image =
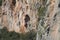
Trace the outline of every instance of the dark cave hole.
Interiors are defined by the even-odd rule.
[[[47,32],[47,36],[48,36],[50,29],[50,27],[48,27]]]
[[[60,2],[58,5],[59,9],[60,7]]]
[[[30,22],[30,17],[27,15],[26,15],[24,21],[25,19],[26,24],[29,20]]]
[[[7,15],[4,11],[3,14],[3,15]]]
[[[16,1],[16,0],[12,0],[12,3],[15,7]]]
[[[53,18],[54,22],[56,20],[57,12],[54,16],[54,20]]]
[[[27,22],[30,21],[30,17],[27,15],[26,14],[24,21],[25,19],[25,26],[27,29]]]
[[[26,22],[24,26],[27,28],[27,24]]]
[[[2,0],[0,0],[0,6],[2,6]]]

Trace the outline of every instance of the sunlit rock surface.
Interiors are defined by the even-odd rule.
[[[5,27],[9,30],[7,31],[14,31],[19,33],[23,33],[27,32],[31,30],[33,30],[37,32],[36,36],[36,40],[60,40],[60,29],[59,31],[60,27],[60,0],[3,0],[3,1],[0,12],[0,26],[1,28]]]
[[[16,31],[16,32],[21,32],[24,33],[24,32],[27,32],[31,30],[36,30],[37,18],[39,17],[37,16],[37,8],[35,8],[35,6],[32,6],[35,5],[37,2],[36,0],[3,0],[3,3],[2,3],[2,14],[3,15],[1,21],[2,21],[2,24],[4,27],[7,27],[7,28],[9,31]],[[29,27],[32,26],[32,27]],[[34,3],[32,4],[32,3]],[[27,15],[27,16],[26,16]],[[2,20],[3,20],[3,21]]]

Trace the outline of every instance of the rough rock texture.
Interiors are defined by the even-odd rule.
[[[22,33],[27,32],[30,30],[36,30],[37,19],[38,17],[37,16],[37,12],[36,8],[33,7],[34,3],[37,3],[37,0],[3,0],[2,9],[2,15],[3,15],[1,20],[2,22],[3,27],[7,27],[7,28],[9,31],[22,32]],[[31,25],[32,27],[33,28],[30,27]],[[32,5],[32,3],[33,3],[33,4]],[[27,16],[26,17],[26,15],[27,15]],[[28,28],[28,26],[29,26],[29,27]]]
[[[9,31],[14,31],[19,33],[24,33],[30,31],[30,30],[36,30],[37,31],[37,37],[36,37],[36,40],[60,40],[59,37],[60,37],[60,35],[59,35],[60,33],[59,33],[59,28],[60,28],[60,0],[3,0],[3,3],[2,3],[2,9],[1,10],[2,10],[2,13],[0,13],[0,25],[1,25],[1,27],[6,27]],[[39,10],[39,14],[42,14],[43,16],[40,15],[38,16],[37,14],[38,14],[38,9],[40,8],[40,10]],[[44,10],[44,6],[47,10]],[[38,22],[38,18],[40,18]],[[45,13],[43,14],[43,13]],[[42,11],[41,10],[42,10]],[[44,10],[44,11],[43,10]],[[45,14],[45,15],[44,15]],[[37,30],[36,29],[37,29]],[[40,39],[41,38],[41,39]]]
[[[43,21],[42,18],[39,22],[38,29],[38,34],[37,32],[38,36],[37,34],[37,40],[60,40],[59,37],[60,39],[59,35],[60,37],[59,33],[60,34],[59,30],[60,26],[60,19],[59,21],[60,17],[60,13],[59,10],[60,10],[59,6],[60,2],[59,0],[47,0],[47,3],[45,5],[49,6],[47,8],[46,14],[45,12],[46,16],[45,14]],[[42,22],[44,22],[43,25],[44,26],[40,25],[43,23]],[[38,38],[41,37],[43,39]],[[40,36],[39,37],[39,35],[40,35]]]

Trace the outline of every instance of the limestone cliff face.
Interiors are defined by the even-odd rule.
[[[47,0],[47,3],[44,5],[49,6],[47,7],[47,10],[46,12],[43,20],[42,19],[39,21],[38,32],[37,34],[40,34],[41,33],[42,36],[41,37],[42,37],[42,39],[39,38],[39,36],[37,35],[38,38],[37,38],[37,40],[60,40],[59,38],[60,38],[60,37],[59,37],[60,35],[59,34],[60,34],[59,29],[60,28],[59,24],[60,25],[60,20],[59,20],[60,19],[60,12],[59,11],[60,11],[60,7],[59,6],[60,5],[60,1],[59,0]],[[44,25],[42,26],[42,24]],[[45,6],[43,5],[43,6]],[[48,34],[48,35],[47,34]],[[45,39],[44,39],[45,38]]]
[[[23,32],[28,32],[30,30],[36,30],[37,19],[38,17],[37,16],[37,12],[36,8],[33,7],[34,3],[37,3],[37,0],[3,0],[2,7],[2,16],[1,23],[3,26],[4,27],[8,27],[6,28],[10,31],[20,32],[18,33]],[[33,4],[32,5],[32,3],[33,3]],[[30,27],[31,26],[33,27]]]
[[[9,31],[14,31],[19,33],[24,33],[30,31],[30,30],[35,30],[38,29],[38,32],[37,33],[41,33],[42,37],[44,37],[44,35],[43,34],[45,33],[45,35],[48,34],[47,38],[48,36],[52,38],[46,40],[59,40],[59,31],[58,31],[60,27],[60,12],[59,11],[60,11],[60,8],[59,7],[60,7],[60,4],[59,3],[60,1],[59,0],[3,0],[3,3],[2,3],[2,9],[1,10],[2,10],[2,13],[0,13],[0,24],[2,27],[6,27]],[[39,9],[39,7],[42,8],[39,10],[40,12],[39,12],[39,15],[40,13],[43,14],[43,10],[45,11],[44,14],[46,14],[44,16],[41,17],[40,15],[39,16],[37,15],[38,14],[38,9]],[[44,7],[46,7],[46,10],[43,9]],[[40,18],[38,22],[38,18]],[[40,10],[42,10],[42,13],[41,12]],[[37,40],[40,40],[37,38]],[[46,28],[45,30],[44,28]],[[39,24],[37,25],[37,24]],[[39,32],[39,31],[41,31]],[[59,4],[59,5],[58,5]],[[42,31],[42,32],[41,32]],[[40,38],[40,37],[39,37]],[[43,38],[42,39],[43,39]]]

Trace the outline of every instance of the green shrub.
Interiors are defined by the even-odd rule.
[[[21,32],[21,34],[14,32],[8,32],[6,28],[2,28],[4,29],[0,29],[0,40],[35,40],[36,34],[34,31],[31,31],[27,33],[23,34]]]

